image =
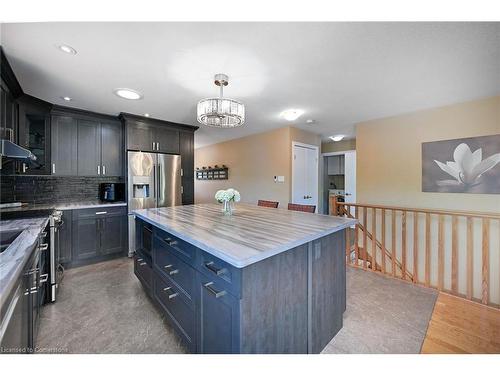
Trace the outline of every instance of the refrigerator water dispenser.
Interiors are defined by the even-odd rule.
[[[149,184],[133,184],[133,198],[149,198],[150,196],[150,191]]]

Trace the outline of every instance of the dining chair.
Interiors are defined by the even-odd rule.
[[[279,202],[274,201],[262,200],[258,200],[258,206],[264,207],[277,208],[278,208]]]
[[[288,205],[288,210],[299,211],[311,213],[314,213],[316,208],[316,206],[314,205],[306,205],[290,203]]]

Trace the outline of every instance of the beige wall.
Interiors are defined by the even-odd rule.
[[[232,187],[240,191],[243,202],[256,203],[258,199],[263,199],[279,201],[281,207],[286,207],[291,195],[291,142],[296,141],[320,146],[320,136],[292,127],[286,127],[278,129],[195,149],[195,167],[220,165],[224,164],[229,167],[229,180],[211,181],[195,180],[195,203],[214,202],[214,195],[217,190]],[[277,175],[285,176],[285,183],[275,183],[273,178]]]
[[[321,143],[321,153],[337,152],[355,150],[356,148],[356,139],[346,139],[348,140],[344,140],[337,142],[330,141],[326,142]]]
[[[480,100],[452,105],[358,124],[356,128],[357,170],[357,202],[362,203],[382,204],[424,208],[433,208],[495,212],[500,212],[500,195],[486,194],[428,193],[421,192],[421,143],[425,142],[496,134],[500,134],[500,96]]]

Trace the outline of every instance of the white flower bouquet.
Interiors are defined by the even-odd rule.
[[[241,198],[240,194],[236,189],[230,188],[226,190],[220,190],[215,193],[215,198],[218,202],[223,204],[223,210],[224,215],[231,215],[234,208],[233,205],[234,202],[239,202]]]
[[[241,198],[240,193],[236,190],[232,188],[230,188],[226,190],[218,190],[215,195],[215,199],[220,203],[233,201],[235,202],[239,202]]]

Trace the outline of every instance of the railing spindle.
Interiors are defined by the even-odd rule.
[[[396,211],[392,210],[391,222],[391,226],[392,244],[391,243],[392,249],[391,248],[392,253],[392,276],[396,276]]]
[[[401,260],[402,266],[402,276],[403,280],[406,280],[406,268],[407,270],[406,263],[406,211],[402,211],[402,239],[401,237],[402,243],[402,262]]]
[[[430,213],[426,213],[425,222],[426,229],[425,230],[425,286],[430,287],[430,282],[431,248],[431,218]]]
[[[363,259],[363,268],[367,269],[367,210],[369,209],[365,208],[363,210],[363,229],[364,227],[363,234],[363,250],[364,254]]]
[[[375,271],[377,270],[376,262],[376,252],[377,254],[376,247],[376,210],[374,207],[372,210],[372,242],[371,240],[372,247],[371,245],[372,251],[372,270]]]
[[[385,234],[386,230],[385,213],[385,209],[382,209],[381,213],[382,217],[382,221],[381,226],[382,224],[381,231],[382,231],[381,236],[381,241],[382,247],[381,258],[382,266],[381,264],[382,272],[384,275],[386,272],[385,266],[386,267],[385,261],[386,263],[385,255],[386,257],[385,251],[386,253]]]
[[[452,243],[451,266],[451,285],[452,293],[458,294],[458,234],[457,230],[458,218],[455,214],[452,217]]]
[[[444,215],[438,215],[438,290],[442,291],[444,283]]]
[[[482,222],[482,300],[481,298],[483,304],[488,304],[489,300],[489,219],[483,217]]]
[[[470,301],[473,297],[473,237],[473,218],[468,216],[467,221],[467,287],[466,296]]]
[[[359,238],[359,224],[356,224],[355,227],[355,240],[354,244],[355,248],[355,265],[358,266],[359,254],[359,244],[358,246]],[[355,208],[355,219],[359,220],[359,211],[357,205]]]
[[[413,215],[413,240],[414,238],[413,245],[413,281],[414,283],[418,283],[418,214],[416,211]]]

